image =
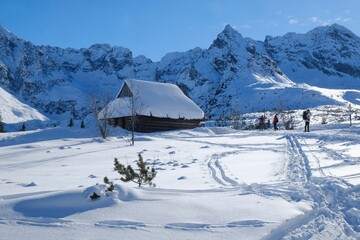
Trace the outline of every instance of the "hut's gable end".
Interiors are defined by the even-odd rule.
[[[133,97],[133,94],[127,84],[125,83],[122,88],[120,92],[117,97],[117,98],[132,97]]]

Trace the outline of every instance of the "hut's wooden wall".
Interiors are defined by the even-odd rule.
[[[138,116],[136,125],[135,130],[137,132],[152,132],[172,130],[181,129],[192,129],[200,126],[199,125],[201,120],[199,119],[190,120],[182,119],[161,118],[144,116]],[[116,127],[117,126],[121,127],[125,129],[131,130],[131,122],[128,116],[125,118],[117,118],[112,121]]]

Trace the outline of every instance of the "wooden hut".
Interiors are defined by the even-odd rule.
[[[131,130],[134,125],[135,132],[150,132],[170,130],[181,129],[191,129],[199,126],[200,122],[204,117],[204,112],[190,99],[181,91],[179,87],[173,84],[153,82],[134,79],[127,79],[122,86],[115,100],[109,103],[99,114],[99,118],[106,120],[113,126],[119,126],[125,129]]]

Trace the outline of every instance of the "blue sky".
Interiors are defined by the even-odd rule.
[[[128,48],[132,51],[134,56],[142,54],[157,62],[168,52],[184,51],[197,47],[208,48],[217,35],[222,31],[226,24],[230,24],[244,36],[263,41],[266,35],[277,36],[283,35],[288,32],[304,33],[318,26],[336,23],[343,25],[359,36],[360,32],[360,0],[354,0],[253,0],[249,1],[243,0],[0,0],[0,25],[16,35],[37,45],[47,45],[76,48],[87,47],[96,43],[107,43]]]

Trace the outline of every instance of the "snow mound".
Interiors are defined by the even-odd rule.
[[[141,198],[141,196],[139,192],[134,189],[124,185],[115,184],[114,186],[114,190],[112,192],[108,191],[107,190],[107,185],[103,184],[97,184],[97,185],[86,188],[83,192],[83,196],[88,199],[91,199],[91,197],[94,193],[101,198],[107,197],[110,198],[116,198],[122,201],[128,201],[137,200]]]
[[[127,201],[138,200],[141,198],[141,194],[135,189],[128,187],[124,185],[120,185],[116,184],[115,187],[115,193],[118,193],[118,198],[123,201]]]
[[[99,198],[98,200],[94,201],[87,197],[92,191],[96,191],[98,193],[104,195],[104,190],[103,186],[94,186],[86,189],[82,194],[77,191],[57,193],[53,194],[44,195],[41,197],[20,201],[16,203],[13,209],[17,212],[21,213],[27,217],[57,218],[62,218],[92,210],[100,208],[110,207],[116,203],[113,198]]]

